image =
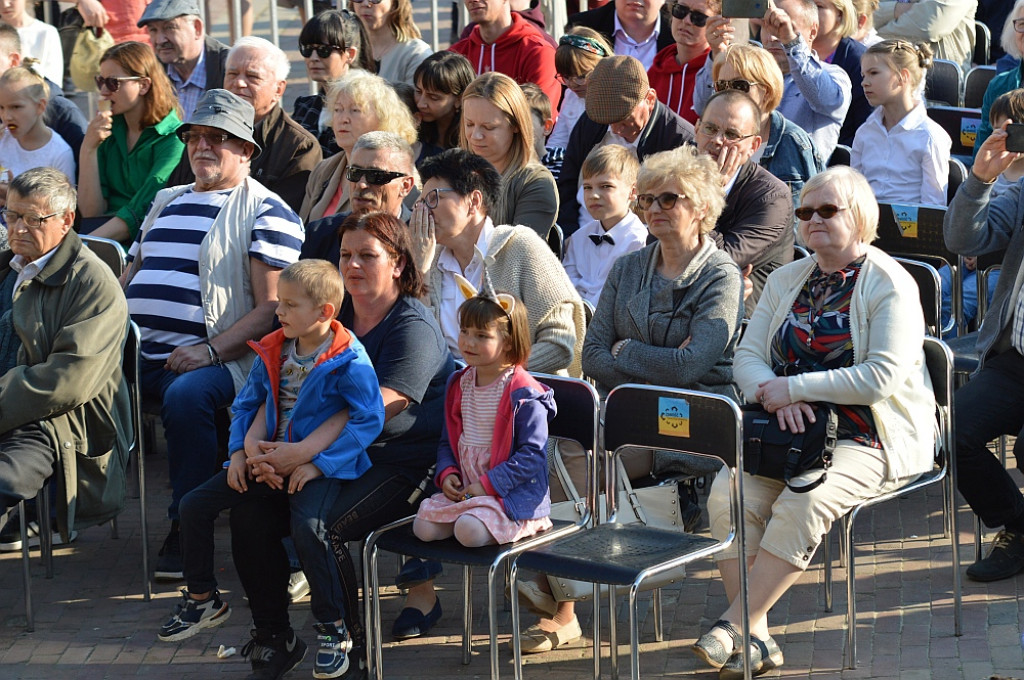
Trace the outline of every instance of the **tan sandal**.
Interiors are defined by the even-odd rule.
[[[520,636],[520,645],[522,653],[543,653],[575,641],[582,637],[582,631],[578,619],[574,616],[571,621],[553,632],[543,631],[537,623],[523,631]]]

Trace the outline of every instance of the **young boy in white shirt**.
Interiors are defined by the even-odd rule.
[[[585,224],[567,240],[563,261],[563,265],[571,281],[583,299],[595,307],[613,264],[619,257],[642,248],[646,245],[648,234],[646,227],[630,209],[636,194],[635,185],[640,164],[632,151],[620,145],[606,145],[595,148],[584,161],[582,168],[584,203],[593,220]]]

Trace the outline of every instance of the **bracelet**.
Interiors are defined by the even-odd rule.
[[[211,365],[216,366],[221,366],[223,363],[218,352],[208,340],[205,343],[208,350],[209,357],[211,362]]]

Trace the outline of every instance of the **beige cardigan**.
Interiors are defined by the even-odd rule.
[[[344,151],[339,152],[323,160],[315,166],[311,173],[305,189],[305,195],[300,208],[299,215],[304,224],[325,217],[325,211],[329,203],[338,189],[339,185],[344,184],[342,197],[334,213],[343,213],[349,211],[348,183],[344,181],[344,174],[347,167],[347,157]]]

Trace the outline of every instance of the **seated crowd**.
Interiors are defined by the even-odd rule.
[[[692,650],[723,678],[742,678],[742,627],[748,624],[757,676],[783,664],[782,647],[770,636],[768,612],[802,574],[823,536],[857,502],[899,487],[931,466],[933,401],[921,346],[926,327],[915,283],[899,264],[875,246],[880,202],[946,207],[951,136],[928,116],[923,82],[936,57],[969,64],[976,1],[774,0],[759,20],[725,19],[720,0],[617,0],[571,16],[567,34],[554,41],[531,10],[514,11],[509,0],[466,3],[472,24],[450,50],[431,54],[412,19],[411,0],[376,0],[320,11],[305,23],[297,45],[316,92],[283,106],[291,65],[284,50],[250,35],[228,47],[206,34],[198,0],[153,0],[136,19],[150,42],[119,41],[99,60],[99,108],[87,118],[62,93],[50,35],[17,1],[0,37],[0,513],[52,483],[57,495],[54,537],[61,542],[118,512],[129,436],[120,348],[130,320],[141,329],[141,389],[163,423],[171,489],[155,580],[186,583],[180,601],[157,635],[173,643],[227,620],[232,606],[217,591],[213,520],[229,512],[233,561],[253,614],[252,640],[243,648],[257,678],[280,678],[302,661],[308,647],[289,624],[288,604],[308,586],[316,636],[314,678],[365,677],[366,640],[356,567],[347,543],[413,512],[417,537],[479,546],[516,540],[551,527],[546,440],[557,402],[529,372],[589,377],[602,394],[631,381],[697,389],[760,405],[790,429],[802,430],[815,401],[836,404],[839,439],[828,485],[800,495],[778,481],[747,475],[747,555],[726,554],[718,563],[729,606]],[[966,570],[977,581],[999,580],[1024,572],[1024,495],[986,445],[998,435],[1024,432],[1024,294],[1021,283],[1024,160],[1009,148],[1008,124],[1024,120],[1023,66],[1015,65],[989,86],[972,170],[949,204],[944,233],[949,249],[969,258],[1001,251],[1013,273],[988,279],[991,296],[978,338],[982,367],[955,397],[959,491],[986,525],[1001,528],[988,555]],[[546,652],[582,636],[573,601],[556,601],[546,576],[538,574],[520,593],[539,620],[521,634],[525,652]],[[443,615],[433,584],[441,565],[410,558],[395,581],[409,592],[391,631],[397,640],[425,635]],[[117,281],[78,234],[117,240],[127,252],[127,269]],[[727,478],[718,475],[707,502],[712,535],[728,532]],[[1024,51],[1024,0],[1017,0],[1006,21],[1001,45],[1012,58]],[[750,565],[750,617],[744,622],[737,596],[740,557]],[[0,550],[22,545],[16,520],[0,534]],[[850,166],[825,167],[840,144],[849,148]],[[583,451],[562,452],[577,469]]]

